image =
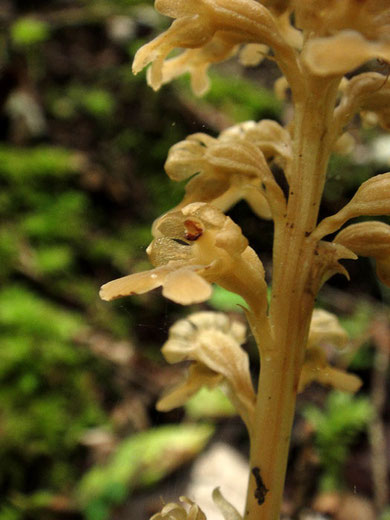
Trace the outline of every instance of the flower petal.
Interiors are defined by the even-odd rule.
[[[315,74],[320,76],[335,75],[342,75],[357,68],[373,58],[381,58],[385,60],[390,60],[390,42],[377,42],[368,40],[358,32],[349,30],[345,30],[340,32],[333,36],[324,38],[316,38],[308,41],[302,53],[303,60],[308,68]]]
[[[242,520],[242,517],[234,506],[224,498],[219,488],[215,488],[212,494],[212,498],[215,504],[218,508],[222,515],[225,520]]]
[[[330,344],[337,348],[341,349],[345,347],[348,341],[348,335],[339,323],[337,316],[331,313],[321,309],[315,309],[313,315],[310,327],[308,343],[308,348],[316,347],[322,344]]]
[[[166,412],[178,407],[183,406],[187,401],[191,397],[196,393],[204,386],[210,389],[215,387],[222,381],[222,376],[209,369],[205,366],[201,364],[195,363],[190,366],[188,371],[183,380],[166,391],[159,400],[156,405],[156,409],[159,411]]]
[[[188,305],[196,303],[200,303],[209,299],[212,293],[212,288],[210,284],[190,268],[184,267],[168,274],[165,279],[163,287],[163,295],[175,302],[184,305]]]
[[[162,285],[167,275],[172,270],[172,266],[163,266],[148,271],[132,274],[109,282],[101,287],[99,295],[103,300],[110,301],[121,297],[145,293],[154,289]]]

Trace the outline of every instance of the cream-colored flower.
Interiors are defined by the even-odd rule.
[[[305,0],[296,0],[296,20],[297,26],[303,29],[310,37],[304,49],[304,58],[306,65],[317,75],[342,75],[362,65],[371,59],[380,58],[386,61],[390,60],[390,6],[388,0],[367,0],[363,1],[349,0],[319,0],[315,1]]]
[[[374,120],[375,124],[379,124],[383,129],[390,130],[390,81],[382,74],[375,72],[367,72],[356,75],[348,81],[345,77],[342,87],[343,95],[340,103],[335,112],[335,125],[342,131],[351,120],[358,111],[365,122]]]
[[[165,505],[160,512],[152,516],[149,520],[207,520],[205,515],[197,504],[187,497],[181,496],[179,499],[183,505],[171,502]],[[238,512],[222,495],[219,488],[215,488],[212,494],[213,501],[223,516],[224,520],[242,520],[241,516]]]
[[[337,317],[333,314],[322,309],[315,309],[311,321],[308,340],[308,349],[313,348],[322,344],[328,344],[338,349],[344,349],[348,342],[348,335],[344,328],[342,328]]]
[[[240,346],[245,340],[246,328],[241,322],[231,321],[225,314],[212,312],[199,312],[177,322],[170,328],[168,341],[163,345],[162,352],[168,363],[175,363],[183,361],[193,361],[184,379],[164,394],[157,404],[157,408],[162,411],[167,411],[182,405],[203,386],[210,388],[220,385],[224,389],[249,429],[251,429],[255,403],[255,395],[250,375],[248,355]]]
[[[179,76],[187,72],[190,74],[191,82],[191,88],[195,95],[201,96],[207,92],[209,88],[209,79],[207,74],[208,70],[211,65],[225,60],[236,54],[238,49],[237,43],[231,35],[221,32],[214,35],[204,46],[194,49],[191,48],[184,51],[177,56],[166,60],[161,65],[158,61],[147,70],[147,83],[156,91],[163,85],[170,82]]]
[[[323,347],[328,345],[341,349],[345,347],[348,341],[348,336],[346,332],[340,325],[336,316],[324,310],[317,309],[314,310],[309,333],[308,344],[299,384],[299,391],[301,391],[307,386],[314,381],[318,382],[325,385],[329,385],[340,390],[354,393],[361,387],[361,379],[354,374],[350,374],[342,370],[334,367],[330,365]]]
[[[150,518],[150,520],[207,520],[205,515],[198,505],[188,498],[189,497],[182,496],[179,499],[183,506],[179,504],[175,503],[169,503],[165,505],[159,513],[157,513]]]
[[[276,212],[285,213],[285,200],[282,192],[276,183],[267,162],[274,159],[281,165],[286,163],[291,158],[291,148],[290,137],[287,131],[274,121],[266,120],[257,123],[251,121],[234,126],[223,131],[217,139],[202,133],[193,134],[171,148],[165,165],[166,171],[170,178],[177,181],[189,180],[184,198],[177,209],[196,201],[207,202],[225,212],[241,199],[246,200],[256,214],[263,218],[271,218],[271,208]]]
[[[189,71],[191,75],[193,88],[196,93],[201,94],[207,89],[208,83],[205,73],[210,64],[226,59],[237,52],[239,44],[258,43],[273,47],[275,52],[279,52],[283,55],[288,54],[286,43],[278,29],[277,19],[261,3],[253,0],[155,0],[155,7],[160,13],[175,19],[170,28],[138,51],[133,62],[133,70],[135,74],[151,63],[151,69],[148,75],[148,80],[152,87],[157,89],[164,83],[184,72]],[[189,49],[180,56],[166,60],[171,51],[176,48]]]
[[[150,259],[155,268],[149,271],[126,276],[108,283],[101,288],[100,297],[105,300],[111,300],[129,295],[145,293],[159,286],[163,286],[163,295],[180,304],[188,304],[202,302],[211,296],[211,283],[214,282],[231,291],[239,294],[251,305],[266,306],[266,289],[263,266],[255,253],[249,246],[239,227],[228,217],[214,207],[204,203],[192,203],[179,210],[171,212],[163,216],[154,227],[154,239],[147,250]]]
[[[378,277],[384,284],[390,287],[390,226],[382,222],[376,221],[370,221],[350,225],[337,234],[334,241],[341,244],[349,249],[359,256],[373,257],[376,261],[376,269]]]

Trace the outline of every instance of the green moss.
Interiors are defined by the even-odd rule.
[[[315,431],[315,443],[318,455],[322,466],[323,472],[321,479],[321,489],[326,490],[339,490],[343,485],[342,471],[352,445],[357,435],[366,428],[372,417],[372,409],[369,399],[365,397],[357,397],[341,392],[333,391],[328,396],[325,409],[321,411],[318,407],[308,406],[304,411],[305,418],[313,425]]]
[[[72,151],[59,147],[41,145],[31,148],[25,148],[0,145],[0,178],[19,183],[29,182],[46,177],[61,177],[66,174],[75,173],[79,171],[81,163],[79,155]]]
[[[24,17],[16,20],[11,27],[10,34],[12,43],[17,47],[26,47],[44,42],[50,37],[50,26],[46,23],[37,19],[29,17]]]

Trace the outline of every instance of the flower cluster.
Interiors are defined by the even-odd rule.
[[[148,75],[148,82],[155,89],[186,72],[190,72],[192,87],[195,93],[201,96],[208,88],[207,71],[210,65],[239,54],[242,62],[249,65],[258,64],[271,47],[283,71],[290,81],[297,83],[295,76],[299,69],[294,49],[302,52],[302,62],[313,74],[327,76],[342,75],[375,58],[390,62],[390,8],[387,0],[368,0],[364,1],[350,0],[242,0],[155,0],[156,9],[163,14],[175,19],[169,29],[139,50],[134,60],[133,69],[135,74],[152,62]],[[169,59],[165,59],[175,47],[185,49],[181,54]]]

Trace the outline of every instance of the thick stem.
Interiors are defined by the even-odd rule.
[[[284,219],[276,225],[274,247],[274,271],[270,318],[272,342],[262,347],[261,370],[254,424],[254,435],[251,441],[250,476],[247,502],[245,520],[278,520],[283,492],[291,430],[295,409],[296,397],[314,301],[316,284],[312,277],[312,263],[316,245],[309,237],[316,224],[332,139],[332,121],[338,82],[308,79],[306,93],[296,102],[295,109],[293,149],[294,155],[289,174],[290,184],[287,212]]]

